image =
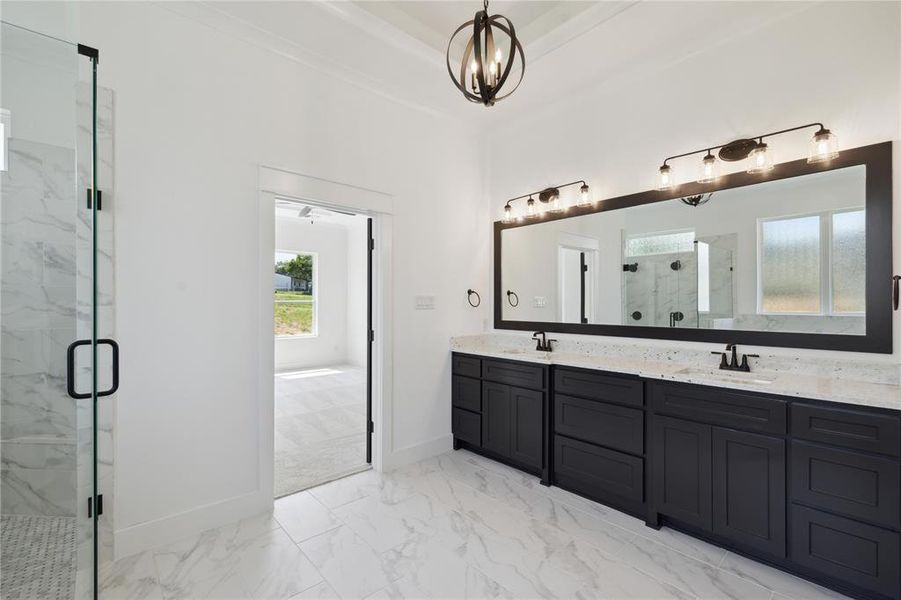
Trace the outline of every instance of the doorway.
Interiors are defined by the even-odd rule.
[[[372,258],[373,242],[371,217],[282,198],[275,203],[275,250],[273,258],[275,435],[274,440],[274,496],[278,498],[368,469],[372,461]]]

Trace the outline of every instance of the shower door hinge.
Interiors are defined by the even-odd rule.
[[[87,208],[92,210],[93,191],[90,187],[87,190]],[[96,193],[97,199],[97,211],[102,211],[102,191],[98,189]]]
[[[374,250],[375,248],[375,242],[373,238],[370,238],[369,242],[370,250]]]
[[[373,421],[369,421],[368,424],[368,433],[374,433],[374,423]]]
[[[370,342],[374,342],[375,340],[375,334],[373,330],[370,330],[369,333],[369,340]]]
[[[103,498],[102,494],[96,495],[96,505],[97,509],[96,513],[99,518],[103,513]],[[93,499],[88,497],[88,518],[93,518]]]

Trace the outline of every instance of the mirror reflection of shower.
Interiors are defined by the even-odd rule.
[[[694,231],[670,231],[629,235],[624,238],[622,275],[624,292],[623,322],[645,326],[694,328],[709,326],[712,319],[732,318],[732,261],[736,242],[734,234],[697,238]]]

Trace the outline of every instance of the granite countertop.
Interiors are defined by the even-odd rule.
[[[653,349],[644,349],[640,353],[621,345],[622,351],[608,344],[580,344],[575,348],[568,344],[550,353],[537,351],[528,346],[535,343],[519,336],[481,335],[452,338],[451,349],[455,352],[548,365],[552,364],[636,375],[646,378],[713,386],[793,397],[845,403],[856,405],[901,410],[901,385],[884,374],[886,367],[882,362],[872,366],[862,361],[849,368],[825,372],[795,361],[782,360],[783,366],[770,357],[761,357],[773,369],[756,368],[750,373],[719,371],[715,357],[706,352]]]

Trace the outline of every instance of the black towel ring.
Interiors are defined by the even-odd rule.
[[[512,307],[517,307],[519,303],[519,299],[517,294],[511,290],[507,290],[506,294],[508,302]]]
[[[468,302],[472,307],[476,307],[480,306],[481,302],[480,295],[476,291],[472,289],[467,289],[467,298]],[[476,297],[476,302],[477,303],[473,304],[472,297],[474,294]]]

